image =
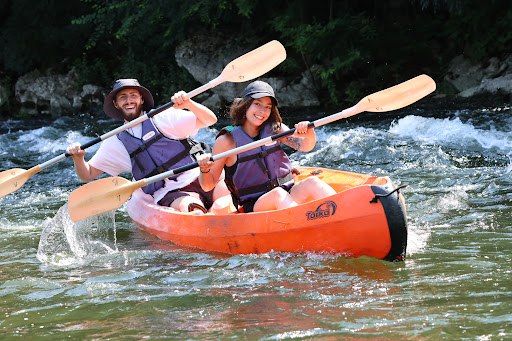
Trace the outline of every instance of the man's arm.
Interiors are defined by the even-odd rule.
[[[83,182],[88,182],[94,179],[103,173],[102,171],[95,168],[90,165],[86,162],[84,158],[86,151],[79,148],[81,147],[80,143],[74,143],[67,147],[66,152],[70,155],[74,162],[75,171],[79,179]]]
[[[197,118],[196,123],[196,128],[198,129],[207,127],[212,125],[217,122],[217,118],[215,114],[208,108],[190,99],[186,100],[185,97],[186,93],[183,91],[178,91],[171,99],[174,104],[173,108],[180,109],[185,109],[189,110],[194,113]]]

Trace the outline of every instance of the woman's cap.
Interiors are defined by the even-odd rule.
[[[278,102],[274,94],[274,90],[273,89],[268,83],[261,81],[254,81],[247,86],[243,93],[242,97],[250,96],[250,97],[255,99],[265,97],[270,97],[273,99],[276,106],[278,105]]]

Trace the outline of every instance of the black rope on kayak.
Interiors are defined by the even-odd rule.
[[[377,203],[379,198],[386,197],[387,197],[396,192],[399,192],[401,188],[402,189],[408,186],[409,185],[405,184],[398,187],[392,191],[386,194],[376,194],[374,198],[369,202],[372,203]]]

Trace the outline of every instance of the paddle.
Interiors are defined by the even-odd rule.
[[[189,99],[226,81],[233,82],[244,82],[259,77],[272,69],[286,59],[286,53],[285,49],[281,43],[274,40],[252,51],[245,54],[230,62],[224,69],[220,75],[206,84],[186,94],[186,98]],[[70,155],[68,153],[64,153],[44,163],[35,166],[27,170],[19,168],[12,169],[0,172],[0,198],[13,192],[20,188],[30,177],[43,169],[63,160]],[[82,151],[83,150],[140,123],[145,120],[171,107],[174,103],[172,101],[162,106],[152,110],[146,114],[115,129],[81,146]]]
[[[91,182],[73,191],[69,196],[68,207],[71,219],[76,222],[120,207],[133,193],[137,189],[179,173],[198,167],[198,163],[196,162],[144,179],[133,182],[121,177],[110,177]],[[308,127],[317,127],[340,119],[349,117],[365,111],[374,112],[382,112],[395,110],[413,103],[434,91],[436,87],[435,82],[427,75],[420,75],[408,81],[365,97],[354,106],[343,111],[309,123]],[[292,134],[295,132],[295,128],[213,156],[211,160],[213,161],[248,150],[258,147]]]

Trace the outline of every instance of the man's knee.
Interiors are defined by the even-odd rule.
[[[179,198],[172,202],[171,207],[182,212],[189,212],[191,206],[189,205],[194,204],[199,205],[203,207],[204,207],[204,203],[199,199],[193,196],[188,195],[190,196],[184,196]]]

